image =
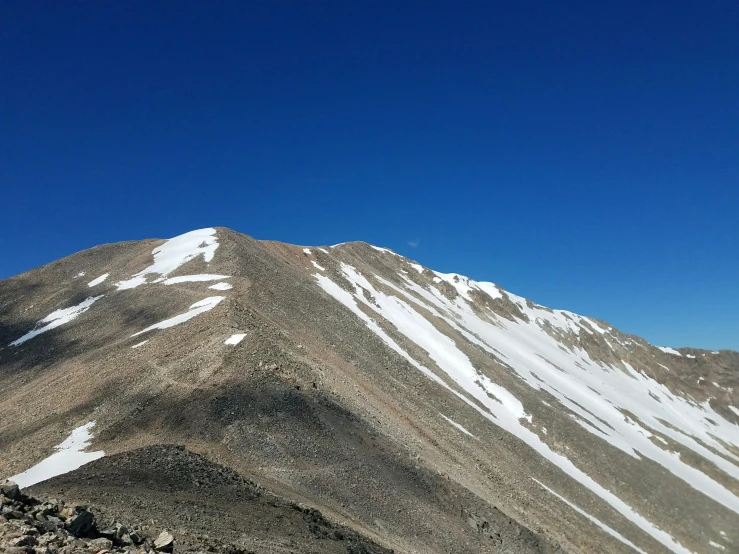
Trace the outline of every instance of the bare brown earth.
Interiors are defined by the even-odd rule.
[[[77,426],[95,420],[93,450],[105,450],[106,457],[32,489],[40,494],[51,494],[94,505],[105,517],[152,519],[184,540],[220,540],[259,552],[350,552],[347,541],[315,538],[297,505],[318,509],[331,529],[346,528],[368,552],[428,553],[629,552],[633,550],[542,489],[532,478],[545,483],[645,551],[660,553],[668,550],[617,513],[610,506],[545,460],[519,439],[479,416],[469,405],[435,384],[368,330],[360,320],[316,285],[313,265],[298,246],[260,241],[219,227],[219,247],[212,262],[194,259],[169,276],[204,273],[229,274],[232,291],[208,290],[210,283],[150,284],[120,292],[113,286],[149,265],[158,240],[102,245],[0,282],[0,476],[13,475],[44,459]],[[708,541],[720,539],[728,552],[739,551],[739,517],[652,462],[636,460],[585,431],[556,402],[548,406],[497,359],[470,344],[459,344],[476,368],[520,397],[528,412],[548,421],[546,441],[554,449],[566,451],[576,464],[694,552],[710,552]],[[594,338],[586,347],[593,358],[638,361],[671,390],[706,401],[729,421],[739,421],[728,405],[739,405],[739,353],[681,349],[696,358],[642,357],[638,348],[611,348]],[[339,281],[337,267],[342,260],[392,281],[401,263],[363,243],[347,243],[324,253],[313,248],[314,259]],[[106,294],[77,319],[16,347],[6,347],[49,313],[98,294]],[[227,297],[214,309],[173,328],[130,337],[147,326],[187,310],[190,305],[215,294]],[[190,470],[258,482],[262,500],[242,499],[229,480],[191,478]],[[396,336],[405,349],[429,368],[435,365],[426,352]],[[491,307],[504,317],[517,315],[516,305],[496,299]],[[705,469],[737,495],[739,483],[714,468]],[[247,336],[237,347],[223,346],[228,335],[241,332]],[[442,412],[476,436],[465,435],[445,422]],[[112,275],[93,290],[86,283],[105,272]],[[183,445],[192,451],[155,447],[163,444]],[[263,502],[273,494],[278,506]],[[671,367],[663,371],[653,359]],[[130,348],[147,338],[145,346]]]

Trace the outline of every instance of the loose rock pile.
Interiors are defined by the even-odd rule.
[[[97,527],[95,516],[83,506],[68,504],[60,500],[50,499],[43,501],[23,494],[18,485],[11,482],[0,484],[0,552],[11,554],[93,554],[174,552],[174,538],[169,532],[163,531],[156,537],[136,529],[130,529],[120,523],[101,529]]]

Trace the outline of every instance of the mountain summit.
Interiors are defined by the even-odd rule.
[[[434,271],[389,250],[358,241],[317,248],[257,240],[224,228],[195,230],[174,238],[102,245],[0,282],[0,473],[31,489],[99,506],[107,514],[146,514],[157,504],[164,512],[193,495],[224,513],[211,527],[243,551],[454,553],[509,552],[739,552],[739,367],[739,352],[657,347],[593,318],[541,306],[490,283]],[[300,526],[269,503],[247,510],[244,498],[216,503],[202,479],[185,473],[206,463],[212,476],[229,472],[258,484],[258,489],[321,513],[336,526],[330,548],[326,536],[294,531]],[[201,536],[205,513],[169,515],[175,538]],[[270,510],[270,533],[264,533],[260,514]]]

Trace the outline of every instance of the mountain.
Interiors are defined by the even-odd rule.
[[[106,514],[149,519],[194,494],[223,513],[212,528],[236,547],[255,552],[328,551],[317,537],[301,543],[291,524],[273,524],[268,537],[255,531],[260,509],[216,498],[172,464],[171,477],[153,478],[152,452],[159,452],[166,467],[172,451],[156,445],[181,445],[192,455],[249,480],[284,502],[318,509],[329,524],[350,530],[366,544],[400,553],[563,552],[739,552],[739,393],[739,352],[656,347],[603,321],[541,306],[490,283],[434,271],[387,249],[356,241],[328,247],[305,247],[255,239],[225,228],[197,230],[166,241],[150,240],[101,245],[0,282],[0,476],[10,476],[29,491],[93,504]],[[163,521],[182,542],[203,534],[203,513],[184,518],[174,509]],[[360,553],[357,540],[340,547]],[[124,464],[127,480],[116,477]]]

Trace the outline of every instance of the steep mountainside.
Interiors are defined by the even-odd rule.
[[[109,457],[152,445],[179,444],[285,498],[318,509],[334,524],[348,527],[373,544],[399,552],[739,552],[739,352],[656,347],[596,319],[543,307],[489,283],[432,271],[389,250],[358,242],[326,247],[302,247],[254,239],[220,227],[195,231],[167,241],[140,241],[99,246],[0,282],[0,463],[0,476],[12,476],[23,486],[103,456],[91,464],[34,488],[76,497],[113,514],[126,508],[116,503],[110,468]],[[289,527],[273,531],[274,542],[257,542],[254,533],[227,531],[223,534],[257,552],[290,552]],[[128,480],[153,503],[164,503],[155,490]],[[181,533],[198,534],[198,518],[181,522]],[[246,509],[225,502],[225,523]],[[142,460],[139,476],[152,472]],[[238,517],[257,517],[252,507]],[[145,458],[130,455],[129,466]]]

